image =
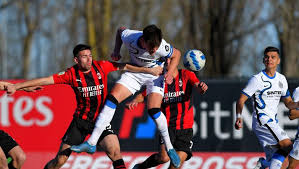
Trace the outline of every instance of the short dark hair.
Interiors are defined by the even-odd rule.
[[[91,50],[91,47],[89,45],[83,44],[79,44],[75,46],[73,50],[73,53],[74,57],[77,57],[80,51],[87,50]]]
[[[276,53],[280,54],[279,49],[275,47],[271,46],[269,46],[265,48],[264,52],[264,56],[267,56],[265,55],[269,52],[278,52]]]
[[[150,47],[152,48],[160,46],[162,39],[162,33],[160,29],[155,25],[150,25],[146,26],[143,30],[143,37],[145,41],[149,46]]]

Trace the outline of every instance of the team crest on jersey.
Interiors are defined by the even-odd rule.
[[[283,84],[280,80],[279,82],[279,87],[282,88],[283,88]]]
[[[98,71],[97,75],[98,79],[101,79],[102,78],[100,73]]]
[[[65,71],[61,71],[63,72],[59,72],[58,75],[62,75],[65,74]]]
[[[169,49],[169,46],[167,45],[166,44],[165,49],[168,53]]]
[[[182,80],[179,80],[179,87],[182,87],[183,84]]]

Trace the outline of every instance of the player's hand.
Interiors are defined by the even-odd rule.
[[[237,118],[235,124],[235,129],[239,130],[240,129],[244,126],[243,125],[242,118]]]
[[[24,91],[29,92],[36,92],[43,89],[43,87],[41,86],[35,86],[33,87],[28,87],[23,89]]]
[[[203,94],[207,91],[208,87],[204,82],[200,82],[198,86],[199,88],[200,86],[200,93]]]
[[[155,76],[158,76],[162,74],[163,70],[164,69],[160,66],[157,66],[153,68],[148,68],[151,70],[149,71],[150,73],[151,74]]]
[[[16,92],[16,88],[14,84],[10,85],[8,85],[4,87],[8,95],[12,95]]]
[[[139,102],[137,102],[133,100],[133,101],[126,103],[126,107],[130,110],[131,110],[137,107],[138,103]]]
[[[111,55],[111,57],[113,61],[117,61],[121,59],[122,56],[118,53],[117,52],[113,52]]]
[[[172,74],[171,74],[168,72],[167,72],[164,77],[165,77],[165,81],[167,84],[171,84],[173,82],[173,78]]]

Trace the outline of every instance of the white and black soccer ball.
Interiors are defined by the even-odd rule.
[[[200,71],[205,65],[206,59],[205,55],[199,50],[194,49],[187,51],[184,56],[183,61],[184,66],[188,69],[192,71]]]

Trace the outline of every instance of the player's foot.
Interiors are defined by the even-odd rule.
[[[86,141],[84,142],[83,143],[79,145],[71,146],[70,150],[71,149],[73,151],[78,152],[76,153],[86,152],[90,154],[93,154],[96,150],[96,146],[93,146],[91,145]]]
[[[255,167],[253,168],[256,169],[264,169],[266,168],[262,165],[262,161],[265,160],[262,156],[261,158],[259,158]]]
[[[174,149],[170,149],[167,153],[170,159],[172,164],[173,164],[174,167],[179,168],[180,166],[180,158],[179,157]]]

